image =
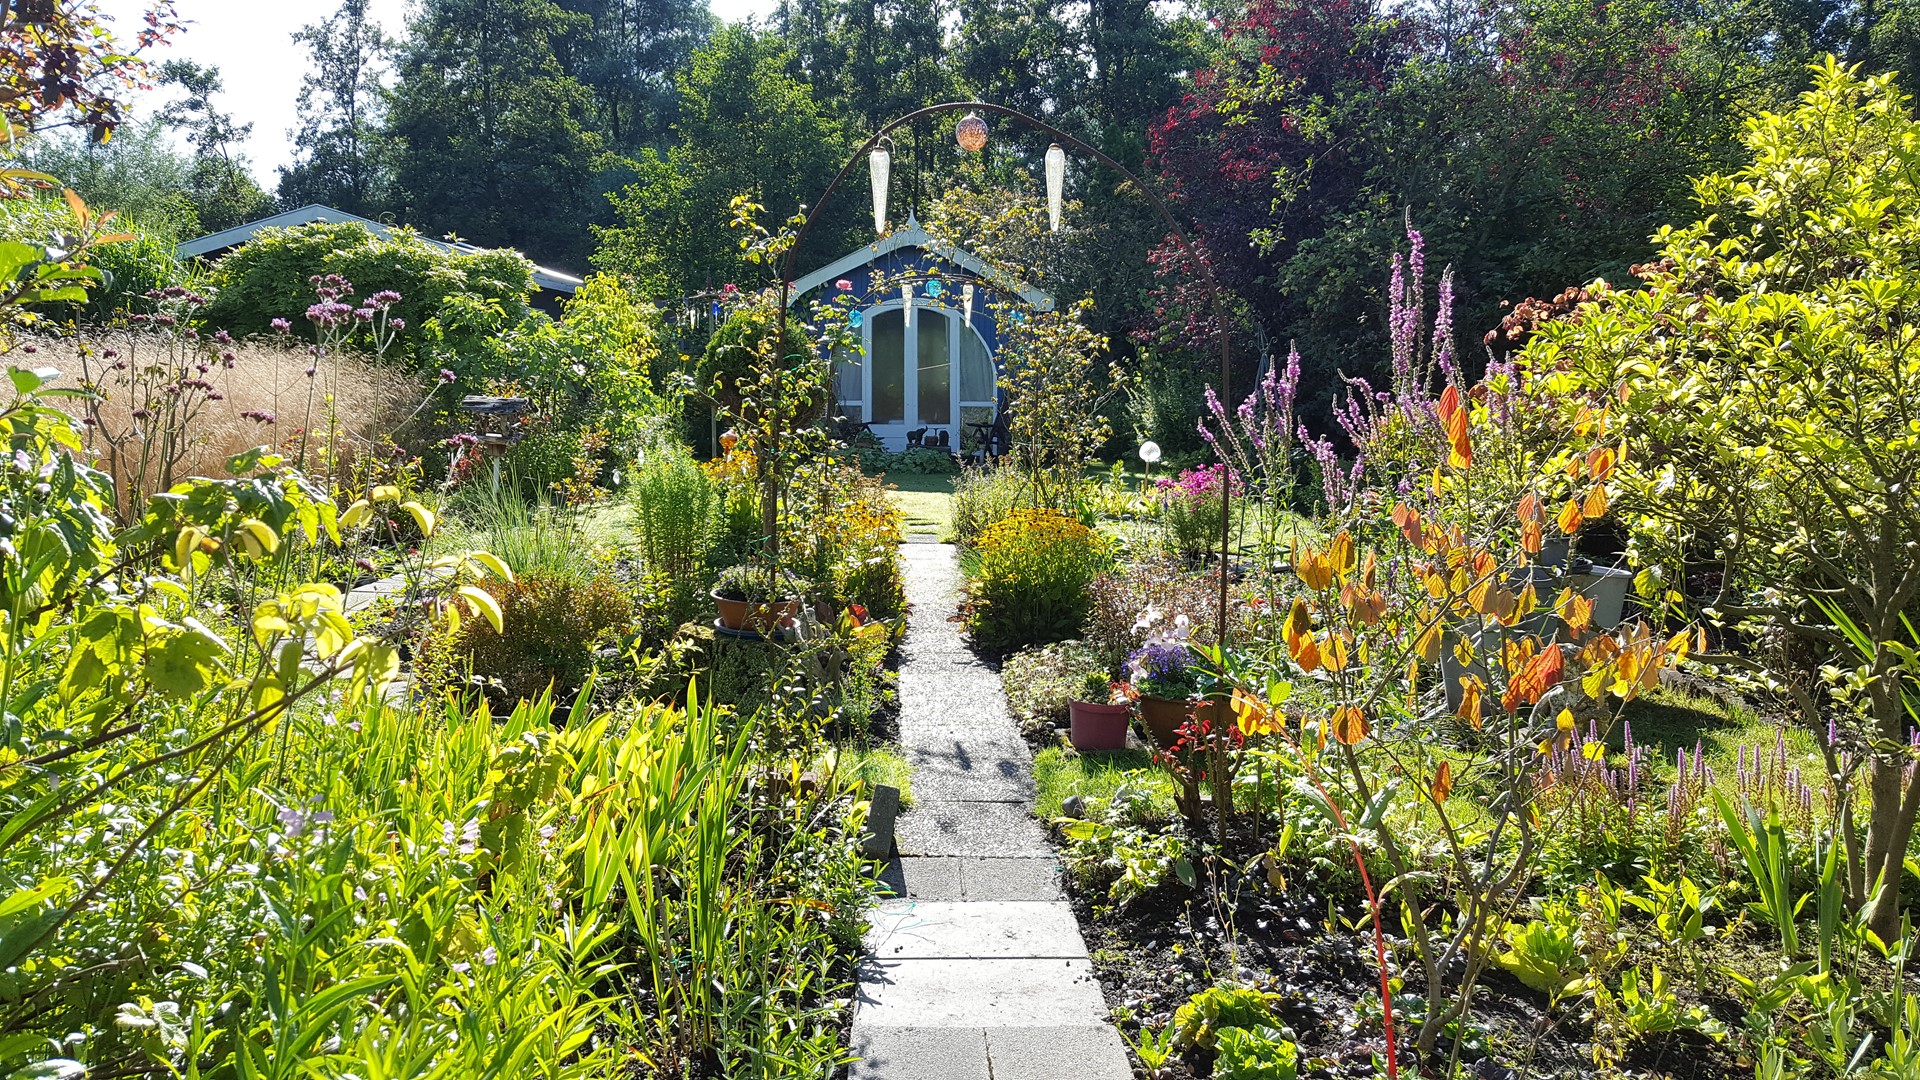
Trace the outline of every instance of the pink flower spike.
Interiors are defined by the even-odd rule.
[[[853,286],[850,280],[842,278],[835,282],[835,286],[838,291],[845,292],[851,291]]]

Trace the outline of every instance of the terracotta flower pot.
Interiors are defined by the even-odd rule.
[[[1074,701],[1070,705],[1070,741],[1074,748],[1081,751],[1100,751],[1119,750],[1125,748],[1131,710],[1128,704],[1119,705]]]
[[[712,594],[723,626],[733,630],[745,630],[764,633],[778,627],[788,620],[797,619],[800,611],[800,601],[796,598],[756,605],[746,601],[724,598],[716,592]]]
[[[1181,698],[1157,698],[1152,694],[1140,694],[1140,721],[1146,722],[1146,729],[1154,738],[1154,745],[1161,749],[1173,749],[1173,745],[1181,739],[1181,729],[1192,716],[1192,702]]]

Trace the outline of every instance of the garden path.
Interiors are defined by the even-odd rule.
[[[1041,827],[1029,814],[1034,791],[1031,754],[1009,713],[997,674],[970,651],[953,621],[961,580],[952,545],[912,542],[902,545],[908,598],[913,606],[899,674],[900,744],[913,769],[914,808],[898,820],[898,856],[884,877],[895,894],[871,915],[866,958],[861,965],[854,1020],[852,1080],[1128,1080],[1132,1074],[1120,1036],[1107,1019],[1107,1010],[1073,913],[1060,888],[1058,863]]]

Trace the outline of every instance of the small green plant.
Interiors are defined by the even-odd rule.
[[[1063,860],[1070,875],[1085,888],[1104,888],[1110,901],[1123,907],[1175,877],[1190,888],[1197,880],[1183,835],[1133,823],[1132,814],[1137,801],[1118,792],[1109,803],[1104,820],[1061,819],[1058,823],[1068,844]]]
[[[1796,899],[1792,891],[1788,841],[1784,824],[1777,813],[1770,811],[1764,815],[1749,803],[1744,802],[1739,813],[1724,794],[1716,790],[1713,794],[1714,803],[1727,829],[1730,841],[1740,853],[1759,898],[1747,907],[1779,931],[1783,956],[1791,960],[1800,950],[1796,918],[1812,894],[1803,894]]]
[[[1701,1006],[1683,1007],[1660,968],[1656,964],[1643,986],[1637,968],[1624,971],[1618,995],[1607,995],[1624,1041],[1629,1042],[1686,1028],[1713,1031],[1717,1029]]]
[[[1581,947],[1579,914],[1566,903],[1548,900],[1541,903],[1541,917],[1522,923],[1508,923],[1506,934],[1507,950],[1494,955],[1496,963],[1528,987],[1549,996],[1551,1008],[1564,998],[1584,992],[1590,986],[1586,977],[1589,962]]]
[[[1164,1027],[1157,1033],[1142,1024],[1136,1036],[1129,1036],[1123,1031],[1123,1037],[1140,1062],[1148,1080],[1159,1080],[1175,1052],[1174,1029],[1170,1026]]]
[[[1696,977],[1705,973],[1692,947],[1697,942],[1713,934],[1716,928],[1705,925],[1705,916],[1718,905],[1717,890],[1702,891],[1691,879],[1683,876],[1676,882],[1670,883],[1652,875],[1642,877],[1648,894],[1623,893],[1620,900],[1651,917],[1657,940],[1672,948],[1678,957],[1694,962]]]
[[[1112,684],[1104,671],[1094,671],[1086,674],[1081,683],[1079,701],[1100,704],[1107,703],[1112,694]]]
[[[748,564],[725,568],[716,579],[713,592],[722,598],[753,604],[767,603],[791,594],[791,590],[784,587],[778,575],[766,567]]]
[[[1214,1076],[1219,1080],[1296,1080],[1298,1063],[1297,1045],[1285,1032],[1264,1024],[1251,1027],[1229,1027],[1218,1032]]]
[[[1176,1010],[1172,1023],[1175,1043],[1182,1048],[1216,1049],[1222,1032],[1229,1029],[1250,1029],[1273,1025],[1275,1019],[1271,1011],[1272,995],[1244,986],[1218,985],[1199,992]]]

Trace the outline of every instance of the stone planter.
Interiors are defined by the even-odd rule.
[[[1110,751],[1125,749],[1132,706],[1075,701],[1070,704],[1070,741],[1075,749],[1081,751]]]
[[[1634,575],[1625,569],[1595,565],[1586,570],[1567,573],[1565,580],[1569,586],[1592,602],[1592,624],[1597,629],[1608,630],[1620,623],[1624,616],[1625,603]]]
[[[776,602],[754,604],[747,601],[725,598],[715,592],[710,594],[715,602],[722,625],[728,629],[765,633],[776,629],[787,621],[797,619],[800,612],[800,599],[789,598]]]

